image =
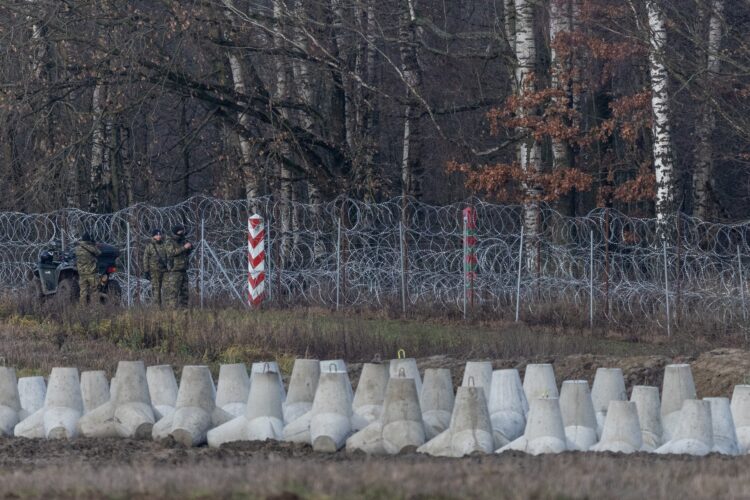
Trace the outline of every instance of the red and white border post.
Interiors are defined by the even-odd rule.
[[[463,309],[464,319],[468,314],[468,309],[473,310],[474,304],[475,280],[476,282],[478,262],[476,253],[477,237],[477,215],[475,209],[470,206],[462,210],[463,228],[463,246],[464,280]]]
[[[251,307],[259,307],[265,297],[265,225],[262,217],[258,214],[254,214],[248,218],[248,305]]]

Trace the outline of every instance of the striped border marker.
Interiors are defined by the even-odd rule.
[[[248,304],[252,307],[259,307],[265,297],[265,228],[263,219],[259,214],[254,214],[248,218]]]

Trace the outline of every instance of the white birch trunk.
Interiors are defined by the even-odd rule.
[[[564,96],[556,96],[552,99],[556,106],[569,106],[570,85],[567,75],[569,71],[567,62],[561,59],[555,47],[558,37],[562,33],[571,32],[573,28],[572,23],[571,0],[551,0],[550,9],[551,75],[552,88],[562,93]],[[553,165],[554,169],[570,167],[570,162],[569,148],[566,142],[557,138],[552,138]]]
[[[409,102],[405,107],[404,114],[401,174],[402,186],[402,195],[419,197],[421,193],[421,179],[420,136],[416,105],[411,104],[415,99],[415,93],[421,88],[422,78],[421,70],[415,46],[417,41],[416,31],[414,23],[416,15],[412,0],[406,0],[405,8],[400,17],[399,37],[402,77],[406,87],[406,96]]]
[[[649,47],[650,76],[652,91],[651,99],[653,118],[653,153],[656,182],[656,218],[661,227],[665,230],[664,224],[673,211],[674,199],[674,170],[669,113],[668,74],[663,60],[667,37],[664,15],[654,0],[647,0],[649,32]],[[663,237],[667,234],[663,231]]]
[[[92,100],[92,115],[93,119],[92,130],[92,145],[89,175],[90,187],[89,210],[95,212],[101,204],[100,195],[100,189],[102,178],[102,168],[104,160],[105,140],[103,122],[103,112],[106,90],[101,83],[97,83],[94,88]]]
[[[695,167],[693,179],[694,214],[704,220],[713,219],[718,217],[713,178],[713,150],[711,138],[715,127],[715,117],[713,107],[706,101],[703,106],[702,116],[697,126],[696,134],[698,138],[695,154]],[[705,93],[711,92],[716,76],[720,69],[720,59],[719,55],[723,33],[723,20],[724,0],[711,0],[709,4],[711,10],[708,37],[707,73],[704,79]]]
[[[533,180],[525,183],[524,225],[526,245],[526,254],[527,266],[530,271],[535,270],[538,265],[539,226],[541,221],[540,199],[541,191],[532,178],[541,171],[541,146],[525,128],[518,131],[523,137],[518,146],[518,158],[522,171]],[[529,92],[533,91],[534,87],[532,79],[535,68],[536,58],[536,46],[534,28],[534,4],[532,0],[515,0],[516,27],[516,36],[515,43],[517,63],[515,75],[518,96],[522,98]],[[527,116],[533,111],[521,105],[518,111],[519,117]]]
[[[258,166],[252,144],[244,134],[238,133],[238,139],[242,161],[242,169],[244,181],[245,194],[248,205],[253,211],[258,209],[254,206],[255,200],[260,196],[259,183],[260,176],[257,170]],[[241,95],[247,95],[247,90],[245,82],[245,74],[242,60],[233,52],[229,49],[227,56],[232,77],[234,90]],[[250,129],[250,117],[245,113],[240,112],[237,115],[238,123],[246,130]],[[222,0],[226,8],[225,13],[229,20],[233,22],[234,16],[233,12],[234,6],[232,0]],[[246,103],[240,101],[239,105],[245,105]]]

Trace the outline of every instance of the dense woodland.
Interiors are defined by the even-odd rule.
[[[750,218],[750,2],[741,0],[0,0],[0,210],[38,211],[74,206],[101,214],[139,202],[169,204],[197,194],[236,199],[271,195],[281,202],[314,202],[344,195],[373,202],[403,195],[441,204],[475,194],[498,201],[525,204],[529,231],[538,221],[538,204],[549,203],[568,215],[583,214],[597,207],[612,207],[634,215],[664,217],[677,210],[715,221]],[[293,224],[291,210],[282,223]]]

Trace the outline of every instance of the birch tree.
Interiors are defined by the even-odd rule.
[[[702,115],[696,128],[697,141],[695,153],[695,166],[693,176],[694,215],[706,220],[712,219],[717,216],[716,197],[713,167],[713,155],[712,136],[715,126],[715,113],[713,103],[704,102],[702,109]],[[709,0],[710,13],[707,46],[706,71],[703,81],[705,86],[704,91],[704,100],[710,102],[710,95],[721,66],[720,54],[724,20],[723,21],[724,0]]]
[[[659,224],[665,229],[663,225],[674,210],[674,165],[671,135],[668,77],[665,61],[665,49],[667,41],[667,35],[664,14],[656,0],[647,0],[649,55],[649,70],[651,85],[651,104],[653,119],[653,158],[656,181],[656,217]]]

